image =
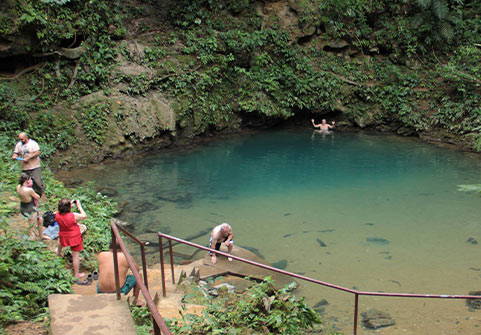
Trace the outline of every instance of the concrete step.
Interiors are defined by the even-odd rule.
[[[121,300],[117,300],[115,294],[101,294],[85,296],[74,294],[52,294],[48,298],[51,320],[51,335],[78,335],[87,334],[104,335],[136,335],[136,331],[126,299],[123,295]]]

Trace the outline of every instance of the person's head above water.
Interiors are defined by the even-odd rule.
[[[60,200],[58,204],[58,210],[60,214],[64,214],[70,212],[71,210],[71,202],[68,198],[64,198]]]
[[[326,119],[322,119],[322,124],[326,124]]]

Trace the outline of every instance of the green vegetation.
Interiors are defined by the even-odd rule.
[[[297,114],[342,113],[347,125],[375,128],[380,126],[403,134],[434,133],[477,151],[481,151],[481,84],[480,3],[472,0],[379,0],[368,2],[357,0],[289,1],[286,9],[267,3],[260,7],[251,1],[192,0],[159,2],[155,1],[134,2],[97,0],[85,2],[78,0],[24,1],[9,0],[4,6],[6,14],[0,15],[0,36],[10,37],[35,32],[32,41],[24,45],[26,55],[41,55],[31,72],[12,81],[0,81],[0,130],[11,133],[28,128],[33,137],[49,144],[49,154],[76,144],[75,137],[84,136],[101,148],[108,125],[123,121],[98,104],[87,104],[80,99],[89,94],[101,91],[109,97],[116,92],[135,98],[161,93],[174,109],[177,127],[194,135],[227,128],[238,128],[244,119],[287,119]],[[133,132],[122,134],[133,144],[145,141]],[[65,49],[81,49],[76,57],[68,56]],[[124,106],[126,115],[138,108],[134,104]],[[48,126],[32,126],[37,120]],[[75,127],[77,120],[82,127]]]
[[[253,285],[241,294],[229,293],[225,290],[219,289],[219,297],[205,297],[201,287],[194,283],[186,282],[182,284],[187,294],[184,297],[184,302],[198,304],[206,306],[201,315],[186,314],[181,312],[181,319],[166,320],[168,325],[173,334],[189,334],[193,335],[216,334],[309,334],[312,329],[321,324],[319,314],[304,303],[303,298],[297,299],[291,292],[297,284],[293,283],[280,290],[275,290],[271,279],[268,277],[260,283],[253,282]],[[133,307],[132,314],[137,326],[138,334],[148,334],[152,326],[147,307]],[[335,334],[332,332],[323,332],[323,334]]]
[[[4,217],[0,223],[0,285],[2,289],[0,293],[0,323],[1,327],[12,321],[37,319],[42,320],[47,312],[47,298],[49,294],[71,292],[72,273],[64,267],[64,260],[45,248],[45,243],[28,240],[28,234],[22,235],[14,232]]]
[[[9,160],[15,139],[9,138],[2,134],[0,138],[0,182],[2,191],[0,198],[0,271],[0,323],[2,327],[12,321],[25,320],[42,320],[47,312],[47,295],[54,293],[71,293],[72,276],[70,271],[65,266],[70,253],[66,252],[64,258],[59,258],[51,251],[47,249],[44,243],[29,240],[28,229],[23,231],[14,225],[12,216],[18,212],[18,201],[11,201],[10,197],[16,197],[15,190],[21,170],[17,161]],[[57,202],[63,197],[79,199],[83,204],[88,217],[84,222],[88,228],[84,236],[84,250],[81,254],[81,264],[89,270],[97,269],[96,256],[99,251],[107,249],[110,241],[109,221],[115,211],[115,204],[104,196],[94,191],[93,187],[83,187],[72,190],[65,188],[62,183],[55,180],[49,169],[44,169],[44,178],[47,186],[46,191],[47,203],[41,203],[41,212],[48,210],[56,211]]]
[[[331,113],[341,114],[346,126],[388,129],[403,134],[421,134],[447,140],[481,152],[481,2],[472,0],[324,0],[289,1],[280,7],[281,3],[227,0],[130,1],[120,0],[5,0],[0,5],[0,38],[13,50],[1,51],[0,100],[0,182],[3,190],[14,192],[19,172],[18,163],[8,160],[18,131],[25,130],[41,144],[43,162],[58,151],[76,147],[78,138],[86,138],[91,146],[102,149],[112,128],[117,131],[112,138],[120,138],[119,150],[145,143],[165,134],[190,137],[208,132],[239,128],[253,119],[263,122]],[[45,307],[44,298],[34,284],[18,285],[23,279],[17,271],[3,265],[23,261],[22,255],[39,254],[34,272],[52,259],[47,253],[37,252],[39,245],[7,230],[1,238],[8,237],[9,249],[22,251],[17,253],[2,249],[1,280],[7,288],[1,302],[10,309],[2,314],[2,321],[37,316],[27,305]],[[45,168],[48,201],[41,210],[55,209],[58,199],[65,196],[79,198],[84,204],[88,214],[83,265],[95,267],[94,254],[105,247],[109,239],[108,222],[114,211],[114,204],[90,187],[69,190],[53,179],[51,172]],[[138,131],[148,127],[147,107],[138,107],[138,102],[151,99],[153,94],[174,109],[174,114],[163,117],[175,121],[176,129],[154,125],[150,133]],[[230,312],[241,319],[271,327],[278,321],[262,314],[255,320],[250,320],[238,306],[229,306]],[[69,290],[60,261],[51,269],[61,284],[52,290]],[[0,202],[0,211],[7,221],[16,209],[5,196]],[[219,315],[219,330],[229,323]],[[41,273],[30,276],[43,285]],[[462,186],[461,190],[478,190],[474,187]],[[213,306],[208,315],[218,315]],[[199,327],[210,327],[199,320]],[[88,99],[94,93],[98,98]]]
[[[289,293],[295,287],[296,283],[281,290],[274,290],[270,277],[267,277],[263,282],[252,285],[247,291],[240,295],[223,292],[220,297],[208,301],[207,307],[200,316],[194,315],[183,315],[182,320],[171,322],[169,326],[177,334],[238,334],[245,333],[246,329],[257,334],[303,334],[305,330],[311,329],[316,324],[320,323],[319,314],[304,303],[303,299],[297,299]],[[189,302],[189,296],[185,296],[185,301]]]

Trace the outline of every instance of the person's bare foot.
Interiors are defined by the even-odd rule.
[[[74,275],[75,278],[78,279],[82,279],[80,278],[85,277],[85,273],[81,272],[83,273],[79,273],[78,275]]]
[[[212,264],[216,264],[216,257],[214,254],[211,258],[211,260]]]

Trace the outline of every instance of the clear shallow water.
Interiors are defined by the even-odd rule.
[[[134,233],[149,239],[145,233],[162,231],[181,238],[198,235],[193,241],[205,245],[208,240],[208,231],[215,225],[227,221],[233,226],[236,245],[257,249],[271,263],[287,263],[286,269],[325,281],[366,291],[407,292],[442,294],[462,294],[481,289],[480,244],[475,245],[465,242],[471,237],[481,242],[481,197],[457,191],[457,184],[479,184],[481,177],[481,156],[426,144],[414,139],[364,133],[337,133],[325,136],[305,129],[284,129],[220,140],[177,152],[163,152],[121,162],[113,162],[80,172],[84,177],[96,180],[99,186],[115,189],[117,201],[128,201],[122,219],[135,223]],[[479,313],[469,313],[464,301],[446,302],[361,297],[361,312],[370,308],[386,309],[396,320],[399,325],[379,331],[386,334],[407,333],[417,334],[428,333],[444,334],[467,333],[481,325]],[[325,297],[329,302],[325,315],[340,329],[351,333],[353,296],[302,283],[298,294],[307,296],[307,302],[314,304]],[[179,247],[180,252],[192,253],[191,249]]]

